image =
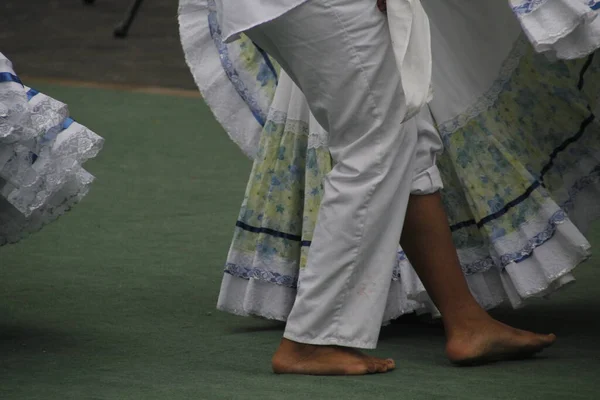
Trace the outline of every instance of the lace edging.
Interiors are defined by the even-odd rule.
[[[499,75],[488,90],[474,102],[475,103],[458,115],[438,125],[438,130],[443,139],[446,140],[456,131],[462,128],[474,118],[491,108],[496,102],[500,94],[511,77],[514,71],[518,66],[522,57],[526,54],[529,47],[526,37],[520,36],[511,52],[501,67]]]
[[[474,262],[461,266],[463,271],[467,276],[485,272],[494,267],[505,268],[508,264],[518,263],[528,258],[534,253],[535,249],[543,245],[551,239],[555,234],[558,226],[568,220],[566,211],[573,207],[576,196],[590,185],[600,182],[600,164],[589,175],[578,180],[569,191],[569,197],[563,204],[560,210],[556,211],[549,219],[546,228],[533,237],[518,251],[504,254],[499,257],[493,257],[489,256]],[[244,279],[258,279],[262,281],[292,288],[297,288],[298,277],[270,271],[255,267],[250,267],[228,262],[225,267],[224,273]],[[392,281],[401,280],[401,265],[409,263],[404,251],[397,251],[397,262],[394,266]]]
[[[515,4],[516,0],[512,0],[511,3],[516,5],[512,5],[511,8],[514,13],[518,15],[523,15],[528,14],[534,11],[538,8],[545,4],[549,0],[527,0],[520,2],[522,3]]]
[[[310,124],[303,120],[289,119],[286,112],[271,109],[268,118],[268,122],[271,122],[275,124],[285,124],[285,131],[290,131],[308,137],[308,143],[307,148],[310,149],[327,148],[329,143],[329,138],[327,132],[323,130],[317,131],[311,130]]]

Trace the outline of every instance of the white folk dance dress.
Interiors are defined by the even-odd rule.
[[[96,156],[102,147],[103,139],[85,127],[70,118],[67,106],[63,103],[24,85],[15,72],[10,61],[0,53],[0,245],[16,242],[53,221],[81,200],[87,193],[94,177],[81,166],[84,162]]]
[[[481,305],[489,309],[505,302],[519,308],[528,298],[545,296],[573,280],[572,270],[590,256],[590,246],[583,234],[591,221],[600,214],[600,124],[598,120],[600,85],[600,59],[593,56],[600,43],[596,1],[541,1],[504,2],[489,0],[426,0],[422,3],[430,19],[433,61],[432,76],[433,98],[428,106],[446,150],[437,160],[444,187],[442,195],[463,269],[472,292]],[[205,100],[227,132],[254,163],[228,256],[218,305],[219,309],[236,314],[286,320],[293,305],[299,276],[305,265],[322,196],[322,181],[332,167],[327,134],[312,116],[301,92],[271,58],[242,34],[225,44],[213,2],[200,0],[182,0],[180,4],[180,32],[188,64]],[[413,312],[439,314],[402,251],[398,251],[383,321]]]

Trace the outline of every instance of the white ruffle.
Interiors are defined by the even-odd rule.
[[[57,218],[86,195],[94,177],[81,167],[84,162],[96,156],[103,146],[103,139],[85,127],[70,119],[67,106],[63,103],[41,93],[35,92],[17,82],[0,82],[0,245],[17,241]],[[0,71],[15,76],[10,61],[0,54]]]
[[[567,223],[560,226],[555,236],[540,247],[528,258],[518,263],[511,263],[503,269],[495,268],[466,276],[467,282],[473,295],[482,307],[489,309],[505,304],[518,308],[523,307],[528,300],[547,296],[573,281],[572,270],[590,255],[589,244],[573,224]],[[217,309],[242,316],[252,316],[282,321],[286,320],[294,304],[296,289],[288,286],[275,284],[256,279],[247,279],[225,274],[222,284]],[[437,318],[440,314],[428,295],[422,283],[408,262],[404,261],[400,265],[400,276],[392,282],[384,314],[384,324],[405,314],[412,313],[427,314]]]
[[[541,53],[546,53],[551,57],[561,59],[574,59],[587,56],[600,47],[600,20],[598,16],[598,11],[591,8],[599,2],[587,0],[510,0],[511,6],[520,22],[523,29],[536,50]]]
[[[227,76],[222,66],[219,52],[210,33],[208,17],[210,12],[209,1],[205,0],[181,0],[179,4],[179,27],[181,40],[185,58],[195,81],[205,101],[218,121],[230,137],[248,157],[254,158],[258,147],[262,126],[257,122],[247,104],[239,95]]]

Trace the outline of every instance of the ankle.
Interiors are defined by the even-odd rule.
[[[442,315],[443,322],[447,333],[451,333],[457,331],[471,330],[474,326],[484,322],[492,320],[491,316],[482,308],[477,303],[458,308]]]
[[[320,348],[326,347],[324,346],[320,346],[308,344],[303,343],[284,338],[283,337],[278,348],[277,353],[291,354],[295,354],[295,355],[311,353]]]

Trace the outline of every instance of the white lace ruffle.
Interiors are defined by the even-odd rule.
[[[102,147],[103,139],[85,127],[70,119],[67,106],[63,103],[15,82],[0,82],[0,245],[17,241],[57,218],[86,195],[94,177],[81,167],[84,162],[96,156]],[[0,54],[3,72],[16,76],[9,61]]]
[[[599,1],[589,0],[511,0],[510,2],[513,10],[520,22],[523,29],[536,51],[547,54],[553,58],[564,59],[574,59],[583,57],[588,55],[600,47],[600,20],[597,9]]]
[[[249,158],[254,158],[258,149],[262,127],[256,120],[245,101],[239,95],[226,74],[221,63],[221,57],[210,32],[208,17],[210,12],[209,1],[205,0],[181,0],[179,4],[179,28],[182,45],[186,61],[196,83],[205,101],[218,121],[230,137]]]

